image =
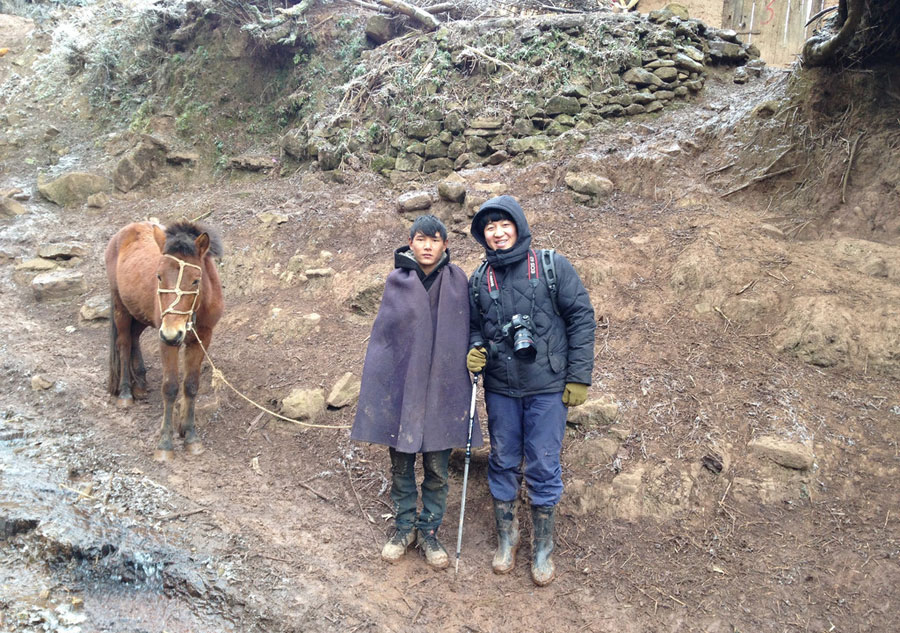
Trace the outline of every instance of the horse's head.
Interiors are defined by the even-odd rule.
[[[160,314],[159,336],[164,343],[174,346],[180,345],[194,325],[197,310],[201,303],[203,260],[210,247],[210,238],[206,231],[197,235],[184,232],[176,232],[169,228],[164,234],[161,228],[155,228],[156,238],[161,244],[162,253],[157,270],[157,297]]]

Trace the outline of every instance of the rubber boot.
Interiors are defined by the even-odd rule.
[[[516,554],[519,542],[519,535],[517,511],[518,505],[516,500],[505,502],[494,499],[494,511],[498,536],[498,546],[492,561],[492,570],[498,574],[506,574],[514,569]]]
[[[555,519],[555,506],[532,506],[533,532],[533,558],[531,570],[533,582],[539,586],[546,586],[555,579],[555,567],[551,557],[554,547],[553,534]]]

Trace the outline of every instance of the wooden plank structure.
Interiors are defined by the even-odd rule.
[[[796,60],[802,49],[804,43],[816,25],[805,26],[808,20],[827,6],[837,4],[837,0],[724,0],[724,8],[722,25],[738,32],[742,40],[756,45],[767,64],[774,66],[787,66]]]

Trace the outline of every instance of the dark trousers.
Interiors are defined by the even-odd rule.
[[[422,509],[417,518],[416,514],[418,493],[416,483],[415,467],[417,454],[403,453],[390,447],[392,481],[391,496],[394,506],[397,529],[404,532],[416,527],[426,532],[439,529],[445,511],[449,485],[448,466],[451,449],[440,451],[422,453],[424,476],[421,488],[422,496]]]
[[[561,464],[560,458],[567,414],[561,393],[542,394],[517,398],[486,391],[485,396],[491,445],[488,469],[488,484],[493,497],[500,501],[512,501],[516,499],[524,475],[532,506],[554,506],[560,501],[563,489]]]

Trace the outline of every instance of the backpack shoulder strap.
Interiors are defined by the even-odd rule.
[[[555,314],[559,315],[558,300],[558,282],[555,267],[554,257],[555,253],[555,249],[540,249],[540,260],[550,292],[552,304]]]
[[[481,312],[481,305],[479,300],[481,285],[487,269],[488,264],[487,260],[482,260],[482,261],[473,273],[470,286],[470,297],[474,306]]]
[[[485,340],[484,327],[484,313],[481,307],[480,298],[480,294],[481,286],[488,268],[488,263],[485,258],[479,265],[474,272],[471,279],[471,283],[469,287],[470,299],[476,310],[478,310],[479,317],[479,323],[482,339]]]

